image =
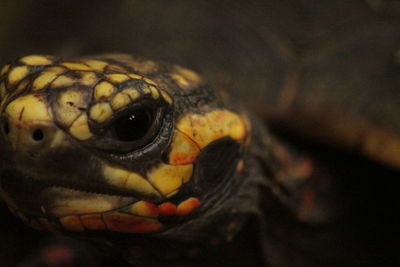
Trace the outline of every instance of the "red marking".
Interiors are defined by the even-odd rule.
[[[148,210],[147,209],[148,215],[149,216],[158,216],[159,212],[159,211],[158,207],[154,204],[146,201],[143,201],[143,202]]]
[[[84,228],[79,217],[77,216],[67,216],[60,219],[61,224],[65,227],[63,228],[65,228],[70,231],[79,232],[84,231]]]
[[[179,216],[184,216],[189,214],[193,212],[198,207],[200,203],[199,199],[192,197],[180,203],[177,208],[176,214]]]
[[[177,208],[173,203],[169,202],[166,202],[159,205],[158,208],[160,215],[167,216],[175,215],[176,213]]]
[[[178,152],[176,152],[172,154],[170,158],[170,163],[174,165],[183,165],[193,163],[193,162],[196,158],[198,154],[198,153],[187,154]]]
[[[144,233],[156,231],[162,228],[162,225],[158,221],[146,218],[122,214],[109,214],[111,215],[106,215],[104,219],[106,223],[109,230],[119,232],[140,233]]]
[[[88,215],[86,216],[81,216],[82,223],[85,228],[92,230],[101,230],[106,228],[106,226],[100,215]]]

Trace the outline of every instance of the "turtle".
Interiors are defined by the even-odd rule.
[[[107,234],[102,231],[79,231],[59,229],[61,222],[57,222],[57,227],[53,226],[54,219],[39,219],[33,220],[15,209],[16,203],[10,207],[17,216],[28,220],[31,226],[50,229],[54,231],[65,231],[70,234],[76,232],[75,236],[88,239],[99,245],[99,233],[105,234],[103,238],[103,249],[108,252],[119,253],[125,258],[135,264],[163,265],[204,265],[204,261],[209,265],[261,265],[264,261],[271,265],[308,266],[341,266],[348,265],[353,266],[362,263],[366,265],[371,262],[359,259],[360,253],[357,249],[362,246],[362,240],[349,246],[355,227],[347,229],[347,222],[341,225],[334,219],[336,210],[359,199],[355,197],[346,202],[341,192],[335,191],[335,183],[348,179],[355,173],[367,178],[362,183],[356,182],[351,189],[345,189],[346,193],[357,193],[366,181],[367,185],[373,177],[380,177],[374,185],[381,187],[389,180],[384,177],[397,177],[397,171],[392,172],[368,160],[361,160],[345,153],[341,150],[333,152],[333,157],[324,155],[328,148],[319,144],[311,149],[311,154],[303,153],[302,143],[309,144],[310,140],[318,140],[336,147],[356,149],[358,153],[396,169],[398,165],[398,144],[396,130],[398,128],[396,96],[396,80],[387,77],[394,77],[394,65],[387,66],[387,53],[395,54],[393,49],[396,45],[398,35],[393,33],[397,26],[395,21],[391,24],[382,24],[390,27],[372,27],[366,31],[357,31],[362,27],[352,26],[351,21],[340,24],[339,30],[331,30],[340,42],[332,41],[333,45],[314,45],[310,44],[316,37],[305,35],[302,28],[294,26],[291,20],[292,16],[288,16],[292,30],[288,29],[265,16],[272,4],[261,1],[252,1],[250,5],[241,3],[229,4],[229,8],[225,6],[225,2],[212,1],[201,3],[182,4],[183,2],[177,1],[171,4],[176,7],[183,6],[184,19],[188,19],[187,29],[178,22],[183,18],[178,17],[177,22],[173,20],[175,12],[170,14],[156,17],[160,21],[159,30],[154,30],[157,38],[132,38],[132,36],[144,36],[139,33],[149,34],[149,29],[145,27],[147,20],[141,24],[142,17],[136,16],[131,24],[126,21],[131,10],[136,10],[148,19],[148,7],[144,4],[136,5],[132,8],[124,8],[125,13],[119,9],[120,15],[117,19],[123,27],[119,27],[126,32],[130,29],[134,34],[136,29],[144,29],[129,37],[125,37],[124,42],[117,44],[124,50],[131,46],[147,55],[151,54],[189,66],[204,74],[205,79],[181,67],[139,59],[135,57],[116,55],[105,55],[94,57],[75,58],[63,60],[47,56],[32,56],[14,61],[13,67],[21,66],[20,70],[29,76],[28,80],[36,78],[48,64],[65,69],[70,69],[71,73],[76,73],[76,76],[66,78],[76,79],[79,86],[83,86],[79,80],[80,74],[92,71],[78,68],[92,67],[88,60],[100,61],[112,66],[107,71],[114,73],[124,72],[128,71],[133,77],[142,76],[154,81],[155,85],[150,81],[140,82],[138,92],[144,93],[142,86],[155,86],[154,92],[158,92],[162,97],[157,107],[161,107],[163,114],[170,112],[164,100],[168,98],[170,87],[160,88],[158,83],[171,85],[178,88],[199,88],[198,92],[185,101],[194,101],[193,105],[181,106],[182,110],[173,110],[175,115],[192,110],[199,105],[206,105],[212,104],[209,108],[214,111],[219,107],[239,116],[239,124],[243,124],[246,133],[244,139],[233,139],[242,146],[239,154],[244,155],[244,161],[231,160],[237,165],[237,172],[230,170],[235,175],[240,175],[242,167],[243,177],[257,179],[259,173],[270,179],[258,179],[253,189],[242,191],[251,194],[244,199],[260,204],[256,206],[242,203],[246,214],[241,222],[240,215],[233,218],[217,217],[206,222],[211,224],[202,231],[193,231],[197,233],[191,236],[188,232],[178,238],[179,232],[169,232],[171,239],[165,239],[155,234],[143,239],[128,242],[120,232],[114,230]],[[189,200],[180,207],[195,207],[193,213],[186,217],[174,215],[168,219],[160,215],[159,205],[164,204],[157,201],[153,202],[147,199],[137,205],[146,205],[153,208],[153,212],[157,213],[155,206],[159,209],[157,218],[162,218],[162,225],[158,225],[154,216],[147,221],[152,222],[153,227],[163,229],[170,227],[175,223],[193,221],[197,214],[203,215],[201,206],[206,202],[199,197],[183,199],[178,199],[180,193],[176,193],[176,199],[172,195],[173,202],[170,208],[179,207],[180,201]],[[278,140],[263,129],[264,125],[233,103],[233,100],[239,97],[260,115],[267,120],[272,129],[282,140]],[[177,42],[165,42],[157,43],[158,38],[163,39],[176,30],[180,34],[194,29],[202,34],[205,42],[196,43],[190,40],[186,43],[182,38],[176,38]],[[92,34],[85,33],[93,39],[88,52],[96,51],[96,44],[101,47],[108,44],[104,39],[102,44],[97,44],[100,35],[104,36],[104,29],[109,37],[112,31],[99,27],[100,32],[96,36],[96,31],[92,28]],[[375,214],[380,208],[372,206],[373,212],[369,211],[371,204],[375,201],[371,200],[365,209],[360,211],[359,215],[365,212],[367,216],[359,218],[365,220],[382,220]],[[215,86],[215,80],[218,86],[233,91],[233,99],[227,99],[225,95],[221,98],[217,97],[211,88]],[[227,154],[221,154],[226,142],[230,143],[224,138],[221,146],[205,150],[205,154],[217,154],[216,158],[227,159]],[[206,47],[215,36],[223,36],[218,39],[216,52],[208,55],[201,50],[202,46]],[[145,64],[141,66],[141,62],[146,62],[154,67],[161,66],[162,77],[158,77],[156,72],[147,77],[145,67],[150,65]],[[97,190],[102,187],[96,184],[96,190],[89,185],[70,185],[68,181],[64,186],[77,187],[86,191],[88,199],[91,192]],[[46,136],[44,131],[37,131],[25,139],[39,141]],[[30,83],[27,88],[23,89],[24,85],[18,81],[19,88],[7,88],[8,91],[22,90],[21,95],[33,90]],[[226,224],[217,222],[216,218],[224,219],[232,223],[233,229],[223,233]],[[174,107],[183,99],[184,95],[175,95],[175,91],[170,96]],[[54,107],[55,99],[46,99],[45,105],[50,105],[51,113],[59,110],[60,106]],[[77,162],[86,162],[75,154],[71,163],[71,171],[78,166]],[[118,165],[118,160],[108,158],[103,154],[100,158],[113,166]],[[57,119],[55,124],[70,135],[65,125]],[[40,41],[36,48],[51,46],[51,42]],[[108,105],[103,103],[96,108],[102,111],[109,112]],[[196,20],[196,12],[207,15],[207,19]],[[214,81],[214,86],[196,84],[200,81]],[[109,81],[119,90],[124,90],[123,86],[115,81]],[[354,19],[363,18],[364,10],[360,13],[354,12],[349,14],[355,14]],[[96,142],[82,148],[95,151]],[[189,183],[196,183],[191,179],[188,184],[184,183],[182,188],[190,192]],[[226,57],[231,52],[235,60],[226,63]],[[207,169],[198,167],[199,163],[195,163],[196,174]],[[287,41],[292,38],[298,47],[293,48]],[[308,136],[308,140],[296,139],[298,134]],[[389,201],[381,201],[379,205],[383,203],[389,207],[393,199],[389,198]],[[301,55],[296,54],[296,48],[307,50]],[[71,90],[66,88],[58,90],[54,90],[56,94]],[[279,36],[281,31],[291,37],[286,39]],[[102,128],[90,128],[97,134],[101,133]],[[175,49],[183,48],[183,53],[171,53]],[[150,5],[152,11],[159,15],[161,9],[155,9]],[[291,31],[308,36],[303,39]],[[199,156],[199,162],[211,162]],[[212,190],[214,186],[211,182],[206,188]],[[27,198],[28,202],[33,201],[28,191]],[[27,46],[22,42],[16,42],[17,46]],[[366,53],[373,48],[374,52],[365,57]],[[227,82],[226,72],[233,78]],[[256,159],[249,159],[249,154],[256,155]],[[295,138],[286,135],[287,132],[295,134]],[[233,185],[226,185],[227,190],[235,187]],[[349,31],[341,31],[347,24]],[[152,93],[145,97],[152,101]],[[361,252],[366,254],[375,250],[366,250]],[[233,43],[238,45],[231,47],[225,44]],[[221,164],[221,162],[213,162],[210,166]],[[215,31],[216,23],[222,28]],[[190,245],[194,243],[200,243],[200,247]],[[355,4],[347,7],[358,7],[362,5]],[[39,15],[35,20],[41,25]],[[377,98],[381,99],[380,103],[373,102]],[[64,156],[53,161],[65,160]],[[46,166],[45,171],[51,170],[51,166]],[[214,206],[222,208],[226,206],[218,204]],[[148,178],[146,173],[140,173],[143,177]],[[14,195],[21,199],[20,192]],[[6,123],[2,131],[7,132]],[[19,178],[7,180],[17,182]],[[368,196],[359,198],[363,200],[370,198]],[[254,98],[254,91],[260,95]],[[274,25],[266,27],[266,22]],[[170,158],[162,158],[163,163]],[[327,5],[333,8],[337,4]],[[106,40],[115,40],[115,36]],[[282,145],[282,141],[291,143]],[[368,25],[375,25],[370,20]],[[353,32],[350,39],[348,32]],[[249,92],[242,90],[249,87]],[[9,197],[7,202],[14,202]],[[351,251],[352,256],[345,255]],[[84,166],[86,173],[89,167]],[[36,190],[33,187],[25,190]],[[67,51],[75,50],[67,47]],[[77,62],[83,64],[68,64]],[[167,142],[172,145],[172,139]],[[202,190],[200,185],[196,190]],[[216,196],[224,194],[217,192]],[[191,14],[194,18],[189,21]],[[314,29],[317,33],[322,34],[318,30]],[[273,29],[277,25],[277,32]],[[211,237],[211,241],[204,236]],[[136,233],[128,236],[137,236]],[[326,22],[331,18],[327,16]],[[88,90],[94,91],[94,87]],[[172,8],[164,11],[174,10]],[[367,228],[365,232],[371,231]],[[211,32],[211,36],[206,35]],[[6,67],[5,72],[9,72]],[[223,45],[218,46],[219,42]],[[197,260],[200,256],[201,261]],[[260,27],[251,27],[255,25]]]
[[[163,264],[193,257],[218,244],[232,241],[250,216],[257,218],[258,237],[262,240],[262,257],[273,266],[312,265],[301,256],[289,259],[285,248],[280,248],[274,239],[287,238],[303,249],[312,251],[323,241],[308,237],[310,230],[315,236],[319,225],[327,222],[335,216],[334,190],[328,170],[324,173],[309,156],[286,146],[268,132],[258,120],[227,96],[216,91],[197,73],[181,66],[128,55],[109,54],[105,55],[72,58],[38,55],[31,55],[19,58],[3,67],[1,77],[1,192],[12,213],[34,228],[65,233],[90,240],[106,251],[115,251],[128,261],[139,266]],[[267,214],[276,214],[271,218],[285,224],[288,229],[280,234]]]
[[[297,181],[278,181],[282,179],[301,180],[310,176],[308,160],[294,158],[280,146],[275,144],[255,121],[243,110],[221,97],[195,72],[179,66],[123,55],[110,55],[67,59],[38,55],[31,55],[20,58],[2,69],[2,196],[14,214],[35,228],[76,233],[87,232],[89,237],[98,235],[119,247],[135,248],[160,259],[174,252],[189,253],[197,244],[228,241],[239,231],[248,215],[260,213],[257,207],[260,197],[257,187],[269,188],[302,217],[312,212],[295,204],[297,196],[292,199],[284,194]],[[171,249],[167,244],[173,241]]]

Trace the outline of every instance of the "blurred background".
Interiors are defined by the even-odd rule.
[[[95,54],[115,52],[136,54],[151,58],[175,62],[197,70],[214,83],[225,88],[254,110],[268,114],[276,113],[278,104],[291,103],[294,87],[302,92],[303,98],[298,99],[298,107],[312,101],[319,109],[329,107],[336,109],[340,105],[358,114],[368,113],[370,119],[400,131],[400,124],[389,120],[395,110],[400,115],[399,101],[393,101],[393,92],[397,91],[399,83],[398,73],[400,58],[400,37],[399,0],[340,0],[336,1],[298,0],[258,0],[218,1],[174,0],[166,2],[161,0],[144,1],[136,0],[96,1],[84,1],[18,0],[12,1],[0,0],[0,65],[18,56],[34,53],[65,55]],[[362,95],[356,103],[352,103],[356,95]],[[370,105],[378,97],[384,100]],[[285,94],[280,94],[285,87]]]
[[[296,101],[294,111],[314,100],[316,109],[327,111],[336,110],[338,105],[343,107],[344,113],[357,114],[396,133],[400,133],[400,95],[399,91],[400,43],[400,1],[388,0],[241,0],[234,1],[218,0],[197,1],[193,0],[146,1],[124,0],[105,1],[83,0],[57,1],[49,0],[0,0],[0,65],[20,56],[30,54],[81,55],[105,53],[128,53],[178,63],[198,71],[218,86],[230,91],[232,97],[238,99],[266,118],[284,112],[293,101],[293,87],[302,92],[302,99]],[[0,261],[2,266],[13,266],[34,254],[33,240],[46,240],[46,235],[24,228],[21,223],[8,215],[3,206],[0,215]],[[386,252],[386,246],[380,246],[374,260],[388,266],[395,260],[395,255]],[[392,198],[381,200],[385,190],[391,187],[384,181],[383,191],[372,191],[379,201],[376,207],[388,205]],[[370,240],[372,244],[382,225],[374,224]],[[364,193],[361,202],[368,198],[369,188]],[[390,210],[383,214],[390,219]],[[380,245],[386,242],[382,239],[378,239]]]

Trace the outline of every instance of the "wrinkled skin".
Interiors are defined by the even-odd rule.
[[[364,1],[325,3],[318,1],[299,4],[289,1],[279,3],[267,2],[256,13],[260,16],[246,16],[257,3],[248,6],[250,10],[238,8],[244,16],[233,16],[238,9],[222,9],[223,4],[212,3],[187,5],[178,1],[173,3],[170,9],[159,9],[156,2],[149,5],[141,4],[132,9],[122,1],[111,8],[97,4],[95,9],[89,1],[85,9],[81,4],[65,4],[68,10],[76,10],[73,16],[56,13],[55,6],[40,4],[24,8],[16,1],[8,7],[8,15],[1,18],[6,21],[1,39],[2,51],[1,58],[2,64],[18,55],[31,53],[74,54],[83,54],[114,51],[133,52],[190,66],[210,76],[228,89],[238,89],[234,95],[239,95],[254,108],[260,101],[275,101],[277,92],[286,86],[290,88],[293,83],[309,89],[310,94],[321,84],[332,89],[326,91],[338,93],[333,97],[322,93],[317,103],[331,111],[337,110],[338,103],[348,109],[347,115],[361,112],[363,119],[366,115],[386,128],[397,129],[396,94],[397,82],[395,54],[398,47],[398,21],[394,7],[389,14],[382,8],[371,9]],[[350,209],[356,218],[346,226],[356,225],[354,235],[359,238],[355,246],[361,250],[346,257],[360,264],[374,262],[381,265],[392,264],[398,259],[386,245],[385,236],[389,236],[396,223],[390,211],[396,209],[394,198],[393,179],[397,175],[366,162],[339,154],[323,157],[325,149],[318,156],[328,162],[335,161],[335,168],[341,166],[344,171],[339,175],[345,182],[344,192],[351,196]],[[193,27],[206,24],[211,35],[193,36]],[[356,99],[360,105],[349,105],[345,100],[358,95],[362,89],[362,97]],[[229,37],[235,36],[239,32],[245,35],[241,43]],[[297,110],[303,110],[306,95],[299,99]],[[141,38],[132,38],[130,34],[120,35],[121,31],[127,32],[132,31]],[[166,16],[158,16],[164,14],[180,14],[175,21]],[[367,177],[361,185],[353,179],[358,176]],[[113,16],[113,23],[108,24],[107,16],[114,13],[120,16]],[[227,32],[228,38],[215,38],[222,32]],[[220,13],[232,20],[220,21]],[[369,105],[376,98],[383,99],[375,105]],[[133,16],[131,10],[137,10],[142,16]],[[176,29],[185,37],[177,38]],[[259,110],[264,111],[264,104],[258,104]],[[254,29],[262,29],[262,33],[254,33]],[[15,252],[5,253],[8,259]],[[376,53],[370,53],[371,46],[376,49]],[[156,11],[155,17],[146,15]],[[186,23],[191,19],[200,23]],[[299,70],[307,74],[297,76]],[[370,195],[377,196],[375,201],[371,200]],[[255,98],[260,93],[266,97]],[[48,24],[48,17],[55,23]],[[264,27],[252,27],[252,25],[264,25]],[[297,83],[297,77],[301,77],[301,83]],[[240,49],[247,46],[255,49]],[[265,62],[274,67],[265,67]],[[226,69],[226,73],[221,73],[221,69]],[[238,46],[225,46],[230,43]],[[170,30],[158,31],[169,27]],[[7,237],[13,234],[7,231]],[[245,71],[244,66],[252,71]],[[115,28],[124,29],[118,32]],[[7,225],[8,220],[1,222]],[[228,27],[233,24],[238,27]],[[192,14],[206,14],[196,16]]]

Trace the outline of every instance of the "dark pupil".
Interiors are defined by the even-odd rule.
[[[113,126],[115,135],[118,140],[123,141],[133,141],[137,140],[141,138],[147,134],[152,124],[153,118],[151,110],[145,109],[139,109],[134,111],[127,115],[121,117],[116,120]]]

